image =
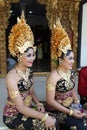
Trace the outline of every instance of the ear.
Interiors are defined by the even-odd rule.
[[[62,63],[62,59],[60,57],[59,59],[59,65],[63,64]]]
[[[20,61],[22,61],[22,55],[21,54],[17,54],[18,63]]]

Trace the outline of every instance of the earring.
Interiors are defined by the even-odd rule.
[[[59,65],[63,64],[62,63],[61,59],[59,62]]]
[[[18,59],[18,62],[22,61],[19,57]]]
[[[23,56],[19,56],[21,57],[18,57],[18,62],[23,60],[20,58]]]

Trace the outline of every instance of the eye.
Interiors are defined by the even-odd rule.
[[[33,52],[33,57],[36,56],[35,52],[34,54]]]
[[[31,57],[31,54],[27,54],[27,57]]]
[[[69,60],[73,60],[74,58],[75,57],[70,57]]]
[[[72,60],[72,57],[70,57],[69,60]]]

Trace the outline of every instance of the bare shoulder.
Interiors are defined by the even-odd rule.
[[[54,70],[52,70],[49,74],[47,78],[47,83],[51,83],[55,84],[58,80],[60,77],[57,72],[56,69]]]
[[[9,71],[6,77],[6,83],[7,87],[12,89],[13,88],[14,89],[17,85],[18,77],[17,79],[17,74],[15,70],[16,69],[13,69]]]

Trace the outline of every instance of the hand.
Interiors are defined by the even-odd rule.
[[[56,119],[54,119],[50,116],[48,116],[45,122],[45,124],[46,130],[48,130],[49,127],[50,129],[50,130],[55,127]]]
[[[73,116],[77,118],[81,118],[85,115],[84,114],[80,112],[82,111],[77,110],[74,110],[73,115]],[[86,115],[87,115],[87,114],[86,113]]]
[[[43,104],[41,103],[39,103],[35,106],[37,106],[37,110],[43,113],[45,113],[45,109]]]
[[[87,118],[87,113],[84,113],[83,111],[82,116],[86,118]]]

